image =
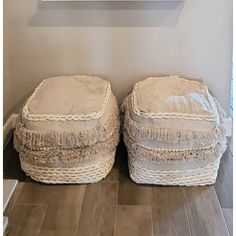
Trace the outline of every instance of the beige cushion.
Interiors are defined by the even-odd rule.
[[[60,77],[55,77],[44,80],[35,90],[23,108],[22,119],[27,129],[36,130],[53,130],[76,129],[83,130],[95,128],[104,124],[112,111],[112,106],[115,105],[115,99],[112,94],[109,82],[98,77],[82,76],[62,76]]]
[[[191,130],[202,130],[211,129],[218,125],[220,121],[215,103],[206,86],[202,82],[180,78],[176,76],[170,77],[150,77],[140,82],[135,85],[132,93],[129,97],[127,102],[129,106],[132,119],[136,122],[145,126],[150,127]]]

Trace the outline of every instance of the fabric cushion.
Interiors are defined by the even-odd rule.
[[[35,90],[23,108],[22,115],[22,119],[27,129],[36,130],[62,130],[67,129],[71,130],[76,129],[83,130],[95,128],[104,124],[109,117],[113,106],[117,106],[116,101],[112,94],[109,82],[98,77],[80,76],[63,76],[59,77],[55,77],[44,80]]]
[[[211,129],[220,124],[218,112],[215,103],[206,86],[202,82],[189,80],[177,77],[176,75],[171,77],[150,77],[136,84],[132,93],[128,98],[127,101],[130,111],[132,119],[138,123],[148,127],[153,127],[174,129],[195,130],[202,130]]]

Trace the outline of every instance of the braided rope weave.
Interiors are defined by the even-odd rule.
[[[136,183],[141,184],[145,184],[168,185],[191,186],[200,186],[214,184],[217,176],[220,161],[220,157],[216,160],[208,165],[201,168],[185,170],[178,170],[170,171],[156,170],[158,169],[153,170],[147,169],[138,163],[134,157],[129,153],[128,163],[129,167],[129,171],[131,179]]]
[[[115,151],[107,155],[103,160],[94,162],[86,165],[87,166],[80,166],[80,165],[68,168],[69,167],[44,167],[36,165],[30,164],[24,161],[24,159],[20,158],[21,166],[24,172],[36,181],[49,184],[66,184],[81,183],[79,184],[86,183],[93,183],[97,182],[101,180],[107,176],[111,170],[114,163],[115,157]]]

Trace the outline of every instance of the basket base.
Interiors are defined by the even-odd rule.
[[[92,163],[86,166],[68,167],[52,167],[38,166],[27,163],[21,158],[21,166],[22,170],[34,180],[40,182],[50,184],[76,184],[93,183],[97,182],[101,180],[107,176],[111,170],[115,160],[115,152],[110,153],[100,161],[95,163]]]
[[[142,166],[134,160],[136,159],[129,155],[129,159],[128,163],[129,165],[129,170],[130,176],[133,181],[138,184],[152,184],[156,185],[185,186],[198,186],[211,185],[215,183],[217,177],[220,160],[220,158],[209,164],[201,168],[192,169],[186,170],[164,170],[166,171],[160,170],[153,170],[147,169]]]

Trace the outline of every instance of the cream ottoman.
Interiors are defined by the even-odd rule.
[[[116,148],[119,138],[119,114],[116,100],[112,93],[109,82],[97,77],[81,76],[62,76],[60,77],[55,77],[44,80],[35,90],[23,106],[20,119],[16,126],[14,137],[14,144],[16,149],[19,153],[22,169],[34,180],[46,183],[91,183],[96,182],[104,178],[110,171],[113,166]]]
[[[148,78],[136,84],[132,92],[125,100],[123,107],[125,112],[124,129],[124,138],[128,151],[129,159],[129,170],[132,180],[137,183],[168,185],[202,185],[213,184],[216,180],[220,159],[226,148],[226,139],[224,130],[222,124],[222,118],[225,114],[219,104],[209,93],[207,88],[203,83],[199,81],[183,79],[176,76],[169,77],[154,77]]]

